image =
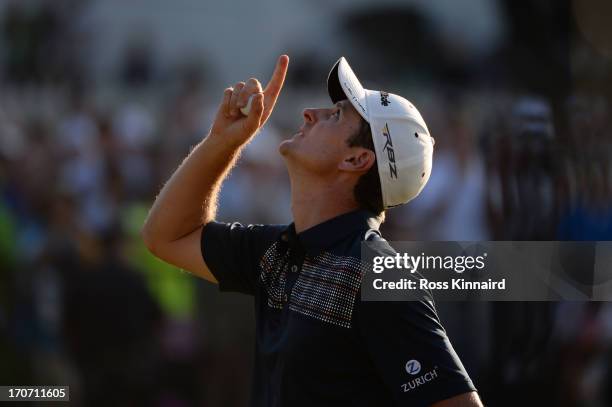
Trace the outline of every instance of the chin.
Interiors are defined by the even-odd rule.
[[[278,147],[278,151],[281,155],[285,157],[290,154],[291,150],[293,150],[292,145],[293,144],[291,139],[288,139],[281,142]]]

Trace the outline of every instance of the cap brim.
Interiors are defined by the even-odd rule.
[[[327,81],[328,93],[333,103],[346,99],[350,101],[359,114],[368,122],[370,122],[367,107],[366,94],[365,90],[344,57],[341,57],[334,65],[329,73]]]

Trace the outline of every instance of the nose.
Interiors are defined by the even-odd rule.
[[[305,123],[314,123],[316,120],[316,113],[314,109],[304,109],[303,111],[303,115]]]

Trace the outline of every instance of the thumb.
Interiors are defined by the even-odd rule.
[[[254,94],[251,104],[251,108],[249,114],[246,119],[244,126],[248,132],[253,133],[259,129],[261,121],[263,114],[264,106],[263,99],[264,101],[264,96],[262,92]]]

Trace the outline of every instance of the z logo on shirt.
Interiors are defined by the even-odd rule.
[[[419,361],[418,361],[414,359],[409,361],[408,361],[405,366],[407,372],[412,375],[415,375],[419,373],[421,369],[421,365]]]

